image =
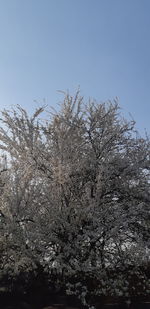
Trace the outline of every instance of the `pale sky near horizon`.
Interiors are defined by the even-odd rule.
[[[86,99],[90,97],[100,101],[112,100],[117,96],[126,116],[130,112],[137,123],[137,127],[142,134],[145,127],[150,134],[150,124],[149,120],[150,110],[150,0],[144,0],[0,0],[0,110],[19,104],[30,112],[38,105],[43,104],[43,98],[48,105],[54,106],[64,98],[57,90],[68,90],[73,94],[80,85],[81,93]]]

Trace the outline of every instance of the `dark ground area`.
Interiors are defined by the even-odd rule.
[[[12,293],[0,293],[0,309],[43,309],[41,308],[50,309],[79,309],[77,308],[85,309],[79,302],[75,297],[70,296],[66,296],[59,293],[54,294],[46,292],[45,293],[38,291],[33,291],[25,295],[20,294],[16,293],[10,294]],[[101,298],[95,303],[96,309],[150,309],[150,298],[144,299],[133,299],[131,303],[127,303],[123,300],[120,300],[108,298]]]

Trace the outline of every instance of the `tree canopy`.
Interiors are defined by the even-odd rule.
[[[36,268],[37,263],[41,263],[51,277],[55,275],[55,284],[65,289],[67,294],[75,294],[86,305],[90,305],[92,297],[100,295],[110,295],[128,297],[138,294],[148,295],[150,286],[150,278],[148,273],[149,265],[150,241],[150,141],[148,136],[141,137],[135,129],[135,124],[133,120],[129,121],[123,118],[117,101],[101,103],[91,100],[86,104],[78,91],[75,96],[65,94],[64,99],[58,111],[51,110],[46,113],[47,107],[39,107],[31,117],[20,105],[10,111],[3,110],[1,115],[0,138],[1,159],[0,192],[1,196],[0,207],[0,227],[1,231],[0,242],[1,257],[0,264],[0,276],[2,277],[10,272],[13,277],[26,268],[27,271]],[[40,117],[45,110],[46,114],[45,121]]]

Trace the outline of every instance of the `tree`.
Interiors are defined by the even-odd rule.
[[[1,149],[8,154],[9,166],[9,178],[3,194],[3,203],[7,216],[10,221],[9,226],[14,242],[18,242],[22,252],[26,251],[31,258],[35,258],[45,265],[50,274],[56,274],[57,281],[70,293],[76,294],[85,305],[90,301],[92,295],[114,295],[127,297],[136,293],[147,294],[150,282],[146,276],[145,267],[148,268],[149,258],[150,214],[149,210],[150,196],[150,142],[147,135],[144,139],[135,131],[135,122],[126,120],[121,117],[117,101],[98,104],[94,101],[90,101],[86,105],[78,91],[74,98],[66,93],[59,112],[48,113],[45,121],[40,120],[40,115],[46,108],[40,107],[31,118],[24,109],[19,106],[11,112],[4,110],[2,114],[0,133]],[[143,285],[142,290],[129,276],[131,269],[134,277],[139,277]]]

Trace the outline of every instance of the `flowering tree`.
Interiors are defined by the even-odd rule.
[[[44,111],[44,107],[36,110],[33,116],[29,117],[26,111],[19,106],[11,112],[4,110],[2,114],[0,133],[1,149],[8,154],[8,165],[9,175],[3,194],[2,205],[9,223],[9,237],[32,259],[37,259],[46,266],[48,272],[56,275],[57,281],[66,289],[67,293],[76,294],[85,305],[91,302],[91,296],[102,295],[124,296],[128,297],[137,293],[148,294],[150,283],[146,275],[149,261],[150,211],[149,205],[150,201],[150,142],[148,136],[141,138],[135,130],[133,121],[129,122],[121,117],[117,101],[98,104],[94,100],[85,105],[82,98],[78,92],[75,97],[66,94],[59,112],[48,113],[45,121],[40,119],[40,114]],[[138,286],[136,278],[142,283],[142,289]]]

